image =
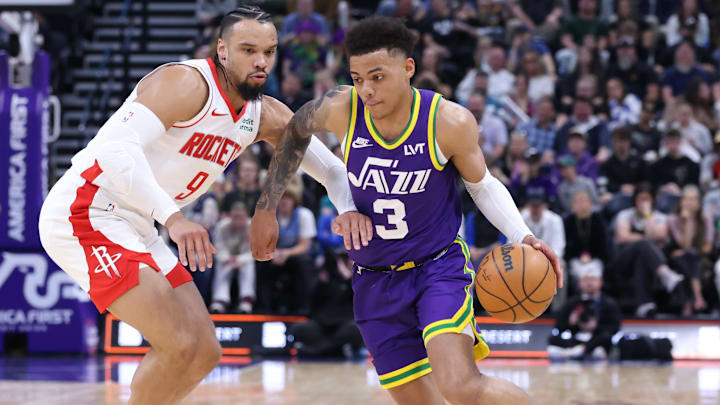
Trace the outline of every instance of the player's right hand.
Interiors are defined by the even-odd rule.
[[[348,251],[352,249],[359,250],[363,247],[367,247],[373,236],[373,227],[370,218],[356,211],[348,211],[336,217],[331,226],[332,231],[339,235],[343,236],[345,248]]]
[[[201,225],[186,219],[181,212],[176,212],[167,219],[165,226],[167,227],[170,237],[178,246],[179,259],[184,266],[189,266],[192,271],[199,269],[204,272],[206,268],[212,267],[212,256],[216,251],[210,240],[207,230]],[[197,254],[197,266],[195,259]]]
[[[257,261],[267,261],[273,258],[279,234],[279,228],[275,210],[256,209],[251,222],[249,230],[252,255]]]

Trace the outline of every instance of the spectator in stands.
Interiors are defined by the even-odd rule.
[[[649,184],[641,184],[636,187],[633,199],[635,206],[619,212],[615,221],[615,240],[616,246],[614,258],[607,268],[610,272],[606,278],[611,284],[615,296],[624,298],[625,305],[630,308],[640,317],[653,316],[657,309],[654,299],[656,279],[668,293],[672,292],[684,277],[669,268],[665,255],[661,249],[668,237],[667,216],[653,209],[653,196]]]
[[[599,165],[594,156],[589,153],[588,148],[588,134],[581,127],[575,127],[569,131],[567,146],[568,156],[573,157],[576,163],[577,174],[584,176],[594,181],[597,179],[599,171]]]
[[[696,46],[705,47],[709,45],[710,35],[710,26],[708,16],[700,11],[696,0],[682,0],[682,5],[667,21],[665,34],[667,46],[672,47],[684,40],[692,41]]]
[[[693,184],[683,187],[682,197],[676,213],[672,214],[669,219],[670,239],[670,260],[674,267],[685,276],[685,282],[688,292],[682,311],[682,316],[690,316],[694,312],[698,312],[707,308],[707,303],[703,297],[701,279],[703,271],[702,261],[711,253],[714,237],[714,230],[713,221],[710,215],[703,213],[701,206],[701,197],[699,188]]]
[[[694,78],[689,84],[685,91],[684,98],[692,109],[692,114],[695,120],[712,132],[717,130],[720,123],[716,118],[713,109],[714,102],[711,88],[706,82],[699,78]]]
[[[522,64],[517,75],[524,75],[528,81],[528,94],[530,101],[534,104],[538,102],[543,98],[554,94],[555,83],[555,79],[552,74],[548,74],[542,62],[539,54],[533,50],[529,50],[522,55]]]
[[[606,359],[612,345],[612,337],[619,331],[622,320],[622,314],[618,303],[612,298],[602,293],[603,279],[602,268],[595,263],[585,267],[580,280],[580,295],[570,299],[558,313],[555,328],[548,340],[549,345],[548,352],[551,358],[585,358]]]
[[[306,21],[299,24],[295,30],[296,36],[288,42],[285,48],[285,53],[282,66],[284,76],[292,72],[300,77],[302,81],[304,89],[311,91],[314,83],[314,78],[315,72],[324,68],[326,60],[327,50],[322,39],[319,35],[321,31],[319,26],[313,21]]]
[[[614,194],[620,192],[627,196],[632,196],[636,185],[647,180],[647,167],[643,159],[633,152],[631,145],[632,131],[631,127],[624,126],[616,128],[612,133],[612,137],[613,151],[611,157],[601,166],[600,171],[601,175],[607,179],[607,190]]]
[[[592,107],[591,100],[584,98],[577,98],[573,107],[573,114],[568,121],[558,133],[555,139],[554,146],[555,153],[559,155],[564,154],[568,149],[571,135],[581,135],[587,143],[588,152],[599,162],[604,162],[610,155],[611,140],[605,123],[592,114]],[[579,173],[587,175],[595,180],[597,173],[591,176],[579,169]],[[580,156],[576,155],[576,158],[580,161]]]
[[[297,111],[300,107],[313,98],[312,95],[309,91],[303,89],[301,78],[297,75],[291,72],[285,74],[281,84],[281,99],[293,112]]]
[[[551,98],[544,98],[538,103],[535,111],[534,118],[527,122],[519,124],[517,130],[525,133],[530,146],[544,154],[553,154],[553,145],[555,140],[557,129],[554,122],[555,114],[555,109]]]
[[[501,98],[510,94],[515,84],[515,77],[506,67],[506,60],[504,48],[495,45],[490,51],[488,60],[489,70],[487,71],[489,84],[487,91],[488,96],[500,99]]]
[[[501,170],[502,174],[501,178],[504,184],[509,185],[510,181],[514,174],[516,169],[517,163],[522,161],[526,152],[530,149],[525,133],[521,131],[516,131],[511,134],[507,149],[502,159],[496,162],[499,169]]]
[[[343,237],[332,231],[332,222],[339,215],[326,193],[322,198],[320,202],[320,207],[317,226],[318,226],[317,238],[320,248],[324,254],[331,252],[336,252],[340,249],[344,249],[344,244]],[[338,158],[343,159],[343,153],[341,145],[337,144],[331,150]]]
[[[280,44],[283,46],[289,43],[297,34],[298,29],[302,23],[311,22],[316,27],[319,39],[322,43],[326,43],[328,35],[328,30],[327,23],[324,16],[314,12],[314,0],[297,0],[297,11],[289,14],[283,19],[282,27],[279,36]]]
[[[486,111],[485,98],[481,93],[473,93],[470,97],[468,101],[467,107],[476,119],[479,125],[478,129],[484,142],[480,144],[487,160],[492,162],[499,159],[504,155],[508,140],[507,129],[504,122],[491,113]]]
[[[515,18],[519,19],[528,29],[528,30],[541,36],[548,40],[553,38],[560,25],[560,20],[563,15],[562,4],[562,0],[514,0],[510,6],[510,10]]]
[[[601,214],[594,210],[590,195],[585,191],[579,190],[572,197],[572,213],[564,219],[564,225],[566,240],[565,255],[564,259],[569,265],[569,277],[570,287],[574,288],[575,284],[581,277],[580,271],[589,263],[594,262],[602,268],[604,263],[608,260],[607,239],[607,229]]]
[[[509,98],[515,105],[520,110],[527,116],[532,116],[534,107],[528,93],[528,78],[523,75],[516,75],[514,82],[514,86],[508,95]],[[517,126],[522,120],[520,115],[513,113],[510,119],[512,126]]]
[[[557,185],[551,173],[552,167],[541,162],[541,153],[531,147],[524,153],[523,158],[517,161],[513,169],[509,188],[518,205],[522,207],[528,202],[529,195],[534,193],[539,194],[544,194],[547,200],[553,207],[557,205]]]
[[[236,163],[237,171],[237,179],[236,186],[233,190],[226,194],[222,200],[221,209],[221,213],[228,213],[235,202],[243,202],[248,211],[248,215],[252,216],[257,202],[261,193],[259,179],[259,163],[253,154],[242,154]]]
[[[651,86],[650,92],[657,92],[659,80],[656,72],[649,66],[638,59],[634,38],[625,36],[620,38],[616,51],[616,62],[610,65],[607,72],[609,77],[618,77],[623,83],[628,93],[634,94],[643,99]]]
[[[713,139],[714,143],[714,148],[713,152],[705,156],[701,162],[700,173],[700,187],[706,192],[720,187],[720,131],[717,131]]]
[[[460,82],[455,90],[455,97],[461,104],[465,105],[469,97],[472,92],[479,92],[487,96],[487,72],[489,69],[488,61],[490,52],[492,48],[492,41],[487,37],[482,37],[477,40],[473,56],[474,60],[475,66],[468,70],[463,78]],[[484,85],[476,85],[476,80],[480,75],[485,75],[481,81],[485,81]]]
[[[267,311],[307,315],[310,309],[310,294],[314,283],[313,266],[310,253],[312,241],[317,235],[317,229],[313,213],[308,209],[300,205],[302,191],[289,189],[283,194],[278,206],[279,237],[273,259],[269,262],[259,262],[259,303],[263,311]],[[285,282],[284,290],[292,290],[292,293],[276,291],[277,284]]]
[[[676,120],[673,126],[678,129],[682,135],[683,142],[686,143],[697,152],[689,155],[694,161],[699,162],[699,157],[712,152],[712,141],[709,129],[696,120],[694,116],[692,107],[688,104],[683,102],[678,105],[676,109]]]
[[[343,355],[347,358],[353,358],[358,351],[363,347],[363,340],[353,318],[353,292],[351,282],[353,271],[352,263],[344,250],[329,256],[324,268],[312,293],[311,310],[307,321],[293,324],[288,330],[288,335],[292,337],[291,346],[296,349],[299,356],[315,357]]]
[[[594,181],[577,173],[576,162],[575,158],[571,155],[566,155],[558,158],[558,167],[559,165],[562,180],[558,187],[558,197],[561,209],[560,214],[565,215],[569,214],[572,210],[574,196],[577,192],[582,191],[588,194],[592,200],[593,209],[599,209],[600,207],[597,190]]]
[[[459,27],[448,0],[430,0],[428,9],[419,11],[409,26],[418,30],[421,35],[421,40],[423,47],[436,48],[442,57],[451,58],[458,68],[472,65],[472,51],[475,43],[473,37]]]
[[[508,64],[508,70],[513,71],[517,71],[521,66],[524,55],[528,52],[535,52],[538,56],[538,61],[541,70],[551,77],[555,77],[556,68],[550,50],[544,42],[534,39],[529,27],[525,25],[520,25],[515,29],[511,47],[509,51]]]
[[[632,150],[640,157],[647,161],[651,162],[655,160],[660,149],[660,145],[662,136],[660,131],[657,129],[655,107],[653,103],[645,102],[642,107],[639,122],[632,126],[631,145]]]
[[[573,98],[583,95],[578,90],[581,81],[587,80],[590,76],[593,78],[591,89],[593,93],[583,96],[591,99],[596,96],[595,91],[596,87],[595,83],[599,80],[602,81],[604,74],[604,69],[601,57],[598,51],[583,46],[579,48],[576,56],[574,52],[569,57],[570,60],[563,62],[564,57],[561,50],[556,57],[558,64],[558,71],[560,75],[556,88],[555,100],[558,100],[558,107],[563,113],[570,114],[572,111]]]
[[[642,107],[642,101],[634,94],[626,92],[623,83],[617,78],[610,78],[606,83],[607,107],[609,114],[608,129],[611,130],[618,126],[631,125],[638,123]]]
[[[378,7],[375,14],[392,17],[399,18],[407,22],[411,20],[413,16],[417,11],[412,0],[382,0],[378,5]]]
[[[562,218],[554,212],[548,209],[548,201],[545,193],[540,189],[530,189],[527,195],[527,204],[521,213],[525,222],[536,237],[540,238],[546,242],[558,255],[561,259],[564,255],[566,241],[563,222]]]
[[[249,220],[247,209],[243,203],[239,201],[233,204],[228,217],[220,221],[214,231],[213,242],[217,252],[214,273],[212,303],[209,309],[211,313],[223,313],[227,312],[232,301],[239,301],[238,311],[242,313],[252,313],[252,306],[255,299],[255,264],[250,247],[250,240],[248,232]],[[240,295],[239,300],[231,298],[231,282],[234,271],[238,271],[238,291]]]
[[[656,189],[663,187],[676,194],[680,194],[680,189],[686,185],[691,184],[698,184],[699,180],[699,165],[683,154],[681,150],[682,136],[678,130],[671,129],[664,136],[663,141],[667,154],[656,162],[650,167],[650,180]]]
[[[662,92],[663,100],[667,106],[673,107],[676,98],[684,93],[690,83],[694,78],[698,78],[710,84],[711,78],[709,73],[696,64],[696,52],[691,43],[687,42],[681,42],[675,50],[674,57],[674,65],[666,69],[661,82],[663,87]]]
[[[452,87],[459,79],[454,65],[445,64],[437,48],[433,47],[426,47],[423,52],[421,62],[413,79],[413,84],[417,87],[426,89],[430,89],[442,94],[446,97],[451,97],[452,93]]]
[[[608,23],[598,16],[598,0],[579,0],[578,5],[578,11],[576,15],[566,16],[563,20],[561,30],[561,41],[563,46],[570,49],[582,45],[586,36],[607,37],[608,31]]]

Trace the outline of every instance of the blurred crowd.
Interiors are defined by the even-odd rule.
[[[415,87],[433,90],[467,107],[478,120],[479,139],[490,171],[507,185],[533,233],[548,242],[564,261],[568,281],[552,307],[559,313],[600,292],[628,316],[651,317],[658,313],[686,316],[717,314],[720,285],[720,78],[720,2],[707,0],[384,0],[371,7],[372,2],[295,0],[288,4],[288,15],[276,15],[280,45],[277,64],[265,91],[295,109],[336,85],[350,83],[342,45],[345,31],[358,19],[375,13],[400,18],[417,34]],[[188,215],[211,228],[218,251],[215,269],[197,280],[213,312],[240,311],[312,315],[331,323],[343,314],[352,317],[351,268],[340,237],[329,231],[336,212],[319,185],[301,173],[283,198],[278,211],[280,238],[273,262],[256,263],[249,253],[247,228],[272,151],[266,145],[254,145],[208,193],[186,211]],[[465,195],[463,230],[475,264],[491,249],[506,241]],[[206,26],[197,42],[196,57],[213,56],[218,18],[236,5],[235,1],[199,2],[198,17]],[[341,153],[333,135],[317,135],[337,154]]]

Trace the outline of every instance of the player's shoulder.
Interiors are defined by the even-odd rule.
[[[448,131],[451,133],[472,128],[473,130],[477,130],[477,121],[470,111],[465,107],[455,102],[442,98],[438,104],[436,124],[440,133]]]
[[[184,121],[196,115],[205,104],[209,96],[210,88],[201,73],[195,68],[180,64],[172,64],[160,68],[144,79],[137,88],[137,101],[144,104],[160,117],[167,126],[179,121]]]
[[[197,96],[200,90],[207,95],[209,87],[205,79],[198,69],[184,64],[170,64],[159,68],[144,80],[141,83],[138,91],[142,91],[149,88],[159,87],[165,90],[172,90],[173,92],[168,94],[168,98],[179,100],[182,96],[191,95]]]
[[[279,100],[271,96],[263,95],[261,99],[261,115],[260,134],[265,134],[269,131],[278,131],[282,132],[293,115],[293,113],[288,106]]]

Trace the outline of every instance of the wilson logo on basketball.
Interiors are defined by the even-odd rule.
[[[118,253],[113,255],[108,254],[107,247],[101,246],[98,248],[94,246],[91,246],[92,250],[92,254],[98,261],[98,266],[94,269],[94,273],[104,273],[110,278],[112,278],[112,274],[110,273],[111,269],[113,273],[119,277],[121,277],[118,268],[114,265],[120,258],[122,254]]]
[[[509,253],[514,249],[512,248],[514,247],[505,245],[501,247],[501,251],[503,264],[505,273],[506,272],[508,272],[514,269],[512,258]]]

